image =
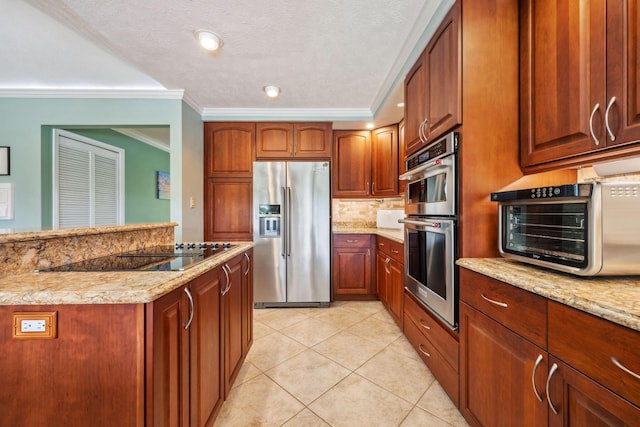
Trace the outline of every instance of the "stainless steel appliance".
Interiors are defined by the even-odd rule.
[[[328,162],[254,162],[253,195],[254,217],[254,304],[255,308],[298,306],[328,306],[330,301],[330,177]]]
[[[399,221],[405,226],[405,288],[410,292],[428,309],[443,320],[451,328],[456,330],[458,319],[458,294],[456,261],[457,257],[457,228],[458,200],[457,187],[458,183],[457,164],[458,134],[453,131],[406,159],[407,172],[399,177],[407,181],[405,205],[405,218]]]
[[[491,200],[499,202],[499,248],[501,256],[581,276],[610,275],[640,275],[640,244],[637,239],[640,234],[640,182],[592,182],[492,193]]]
[[[235,245],[229,243],[205,242],[198,243],[177,243],[173,245],[156,246],[119,254],[114,254],[102,257],[85,260],[53,267],[36,271],[36,272],[93,271],[182,271],[206,259],[222,254]]]

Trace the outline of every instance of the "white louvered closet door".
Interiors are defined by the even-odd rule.
[[[56,167],[54,171],[54,227],[65,228],[110,225],[119,225],[123,223],[121,168],[123,151],[115,147],[113,151],[103,144],[99,146],[89,143],[85,140],[79,140],[67,133],[57,132],[55,148]]]

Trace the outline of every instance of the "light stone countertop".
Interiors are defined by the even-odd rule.
[[[374,226],[341,224],[340,225],[334,224],[332,230],[334,234],[372,234],[381,236],[402,244],[404,243],[404,229],[394,229],[378,228]]]
[[[457,261],[457,265],[564,304],[635,330],[640,331],[640,276],[616,276],[586,278],[553,271],[515,261],[502,258],[464,258]]]
[[[167,271],[85,272],[47,272],[6,275],[0,277],[0,305],[44,305],[67,304],[134,304],[151,302],[195,278],[253,247],[253,242],[237,242],[237,246],[231,248],[223,255],[204,260],[182,271]]]

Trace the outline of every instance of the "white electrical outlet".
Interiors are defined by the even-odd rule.
[[[21,320],[20,328],[21,332],[25,333],[34,332],[46,332],[46,321],[42,319],[32,319],[30,320]]]

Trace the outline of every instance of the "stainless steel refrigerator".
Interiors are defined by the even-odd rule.
[[[329,306],[330,295],[330,175],[328,162],[253,162],[254,291],[254,307],[259,308],[270,307]]]

